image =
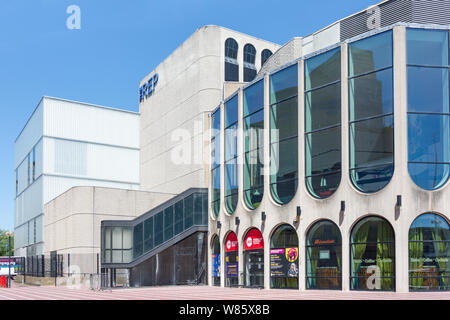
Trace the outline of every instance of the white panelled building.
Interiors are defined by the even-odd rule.
[[[132,112],[89,104],[48,97],[43,97],[16,140],[14,153],[15,161],[16,190],[15,205],[15,256],[30,256],[44,253],[43,234],[44,225],[43,210],[45,204],[75,186],[92,186],[135,190],[139,190],[139,114]]]

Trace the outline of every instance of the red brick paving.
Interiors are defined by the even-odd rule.
[[[66,287],[54,287],[18,286],[16,285],[11,288],[0,288],[0,300],[450,300],[450,292],[418,292],[404,293],[382,292],[353,292],[329,291],[266,290],[237,288],[225,288],[202,286],[174,286],[118,289],[99,291],[94,291],[87,289],[73,289]]]

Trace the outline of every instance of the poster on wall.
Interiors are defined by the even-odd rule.
[[[225,271],[226,277],[238,277],[238,243],[236,234],[232,232],[232,233],[229,234],[225,243]]]
[[[212,257],[212,276],[215,277],[220,277],[220,254],[213,254]]]
[[[297,247],[293,248],[273,249],[270,250],[270,267],[271,277],[298,277],[298,262],[299,252]]]

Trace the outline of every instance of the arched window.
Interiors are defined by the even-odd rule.
[[[309,59],[305,61],[305,147],[306,181],[307,189],[314,197],[322,199],[331,196],[337,189],[340,183],[341,176],[341,61],[340,47]]]
[[[270,187],[272,198],[279,204],[286,204],[293,198],[296,192],[298,184],[298,68],[296,63],[270,76]]]
[[[409,286],[410,290],[450,290],[450,225],[445,219],[438,215],[431,213],[426,213],[415,219],[410,228],[409,233]]]
[[[212,126],[211,151],[211,157],[212,161],[211,174],[212,198],[212,207],[214,216],[217,218],[219,214],[220,210],[220,106],[212,115],[212,120],[211,118]]]
[[[448,181],[450,174],[450,148],[449,69],[450,65],[449,56],[449,31],[443,30],[407,29],[407,65],[408,119],[408,167],[411,178],[418,186],[426,190],[434,190],[440,188]]]
[[[374,290],[393,291],[395,288],[395,242],[393,229],[389,222],[379,217],[370,216],[363,219],[356,224],[352,231],[350,240],[351,250],[351,272],[350,277],[352,290]]]
[[[220,243],[219,239],[217,235],[214,235],[214,236],[212,244],[212,258],[211,265],[212,271],[213,285],[216,286],[220,286],[220,266],[221,262],[220,247]]]
[[[270,249],[270,264],[271,288],[279,288],[284,289],[288,288],[293,289],[298,289],[299,285],[298,279],[299,259],[298,237],[296,231],[292,226],[286,224],[278,227],[273,234],[271,238]]]
[[[371,193],[381,190],[387,185],[393,176],[394,168],[394,115],[393,92],[393,55],[392,30],[348,44],[349,56],[349,87],[350,167],[350,174],[353,185],[362,192]]]
[[[256,76],[257,72],[256,71],[255,61],[256,55],[256,50],[254,46],[250,44],[246,44],[244,47],[244,82],[249,82],[253,80]]]
[[[229,287],[233,287],[238,286],[239,282],[238,281],[238,242],[236,234],[234,232],[230,232],[227,237],[225,243],[225,286]]]
[[[306,289],[342,289],[342,247],[341,234],[338,227],[331,221],[324,220],[318,222],[312,226],[307,235],[306,254]]]
[[[224,104],[225,120],[225,162],[225,206],[228,213],[233,214],[236,208],[238,200],[238,180],[237,149],[238,115],[238,96],[237,94]]]
[[[272,52],[268,49],[264,49],[261,54],[261,67],[262,67],[272,54]]]
[[[239,64],[237,59],[238,51],[238,43],[232,38],[228,38],[225,42],[225,81],[239,81]]]
[[[260,288],[264,288],[264,244],[263,237],[261,233],[258,229],[254,228],[248,231],[245,237],[244,244],[244,283],[245,287]]]
[[[264,192],[264,174],[263,170],[264,156],[264,81],[260,80],[244,90],[244,119],[243,117],[244,136],[244,200],[247,207],[252,210],[258,208],[262,200]]]

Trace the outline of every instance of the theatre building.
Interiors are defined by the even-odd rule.
[[[375,290],[405,292],[419,290],[450,291],[450,170],[449,49],[450,5],[448,1],[384,1],[378,5],[337,22],[307,37],[295,39],[272,55],[254,80],[229,94],[211,114],[211,161],[210,165],[208,258],[210,262],[209,285],[230,287],[239,286],[272,289],[287,288],[301,290],[321,289],[344,290]],[[291,43],[300,48],[292,59],[280,65],[278,58]]]

